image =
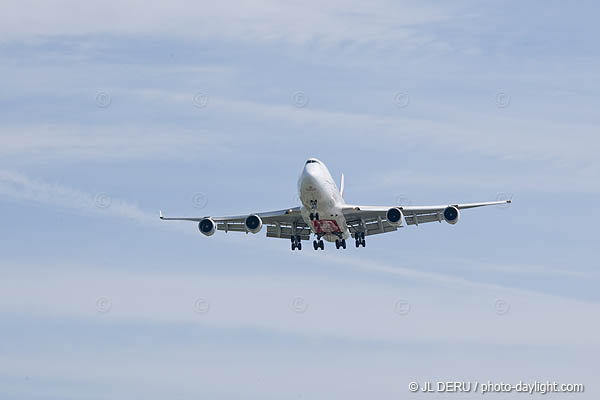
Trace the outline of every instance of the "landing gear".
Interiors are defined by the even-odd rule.
[[[345,239],[341,239],[343,240],[336,240],[336,249],[340,249],[341,248],[346,249],[346,243]]]
[[[365,233],[363,232],[357,232],[355,235],[355,245],[357,248],[361,246],[361,244],[363,248],[366,247]]]
[[[323,240],[314,240],[313,242],[313,246],[314,250],[320,250],[318,249],[324,250],[324,244]]]
[[[311,210],[314,211],[316,211],[318,207],[318,200],[311,200],[310,202],[311,206]],[[309,217],[311,221],[315,220],[319,220],[319,214],[318,212],[312,213],[314,212],[311,212],[309,216]]]
[[[292,236],[291,239],[291,247],[292,251],[296,250],[302,250],[301,236]]]

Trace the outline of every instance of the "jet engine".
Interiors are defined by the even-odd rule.
[[[460,214],[459,209],[454,206],[448,206],[448,207],[444,209],[443,216],[445,221],[450,224],[455,224],[459,221]]]
[[[205,218],[200,221],[198,226],[201,233],[205,235],[206,236],[211,236],[215,233],[217,226],[215,222],[210,218]]]
[[[396,227],[402,225],[404,217],[402,211],[398,208],[394,207],[389,209],[386,214],[386,218],[388,222],[392,225]]]
[[[258,233],[262,228],[263,224],[261,218],[257,215],[251,215],[246,218],[245,223],[246,229],[250,232],[254,234]]]

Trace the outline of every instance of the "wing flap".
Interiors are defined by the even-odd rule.
[[[360,219],[351,219],[347,220],[347,225],[350,232],[353,235],[358,232],[365,232],[366,237],[367,236],[395,231],[399,228],[393,225],[392,225],[383,218],[364,218]]]
[[[301,236],[302,240],[310,240],[311,229],[304,223],[297,222],[294,230],[293,224],[283,224],[281,223],[267,226],[267,237],[276,238],[290,239],[294,235]]]
[[[433,214],[417,215],[413,214],[405,215],[405,221],[407,225],[416,225],[424,223],[433,222],[439,222],[443,221],[443,217],[441,213],[437,213]]]
[[[247,230],[245,224],[235,223],[221,223],[217,222],[217,230],[221,231],[230,232],[246,232]]]

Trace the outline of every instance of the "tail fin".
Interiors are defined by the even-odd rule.
[[[344,195],[345,180],[343,172],[342,174],[340,188],[340,193],[343,199]]]

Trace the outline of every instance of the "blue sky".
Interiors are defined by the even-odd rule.
[[[0,233],[0,395],[13,399],[119,399],[128,398],[301,399],[426,397],[408,392],[408,382],[431,380],[549,380],[586,384],[586,392],[574,398],[597,398],[597,367],[600,345],[597,239],[594,217],[596,200],[600,200],[598,119],[599,97],[598,6],[593,2],[564,3],[480,2],[351,2],[253,3],[127,2],[107,1],[92,3],[64,0],[7,5],[0,18],[0,201],[3,218]],[[320,157],[336,178],[346,175],[346,201],[361,204],[437,204],[514,198],[511,206],[464,211],[458,225],[429,224],[370,239],[365,249],[290,252],[287,240],[267,240],[264,234],[201,236],[195,224],[158,222],[158,209],[170,215],[227,215],[297,206],[296,180],[307,157]]]

